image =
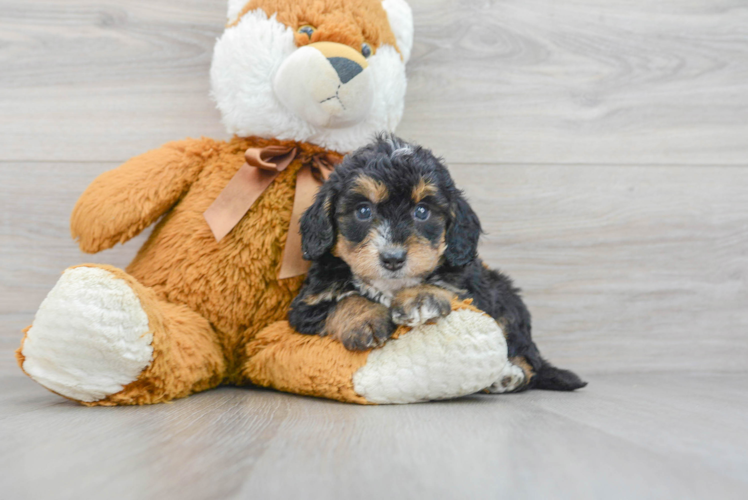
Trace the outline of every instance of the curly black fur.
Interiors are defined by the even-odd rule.
[[[324,334],[325,321],[342,298],[356,294],[389,305],[386,291],[377,291],[352,273],[350,266],[335,254],[335,245],[339,238],[356,243],[364,240],[371,228],[351,216],[362,198],[352,193],[357,179],[363,175],[381,182],[387,189],[386,201],[376,204],[377,217],[388,224],[388,238],[395,244],[404,244],[415,234],[435,248],[440,242],[447,243],[438,264],[418,279],[422,282],[451,290],[461,298],[472,298],[476,306],[493,317],[505,327],[510,357],[523,357],[531,367],[533,375],[530,383],[520,389],[535,388],[558,390],[573,390],[587,385],[571,371],[557,369],[542,358],[531,336],[531,317],[517,289],[509,278],[496,270],[488,269],[476,255],[481,228],[479,219],[453,181],[445,165],[428,150],[390,135],[381,135],[372,143],[347,156],[320,190],[314,202],[301,219],[302,241],[304,256],[313,262],[301,292],[292,303],[289,315],[290,324],[303,334]],[[413,221],[413,188],[424,179],[436,187],[423,202],[429,207],[432,215],[426,222]]]

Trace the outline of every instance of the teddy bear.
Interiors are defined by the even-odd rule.
[[[453,313],[434,324],[400,328],[386,345],[366,352],[351,352],[332,339],[295,333],[286,321],[288,306],[301,287],[308,264],[301,256],[298,222],[317,189],[344,154],[366,144],[379,131],[393,131],[402,116],[406,86],[405,65],[409,58],[413,39],[412,14],[405,0],[228,0],[228,24],[215,46],[210,74],[212,94],[232,139],[226,141],[203,138],[172,142],[134,158],[95,179],[78,200],[71,217],[71,232],[84,252],[95,253],[123,243],[155,224],[149,237],[126,270],[91,263],[67,268],[41,305],[16,354],[19,365],[28,376],[59,395],[89,406],[148,404],[169,401],[224,384],[257,386],[356,403],[406,403],[463,396],[522,376],[521,370],[507,361],[507,347],[501,325],[467,302],[453,302]]]

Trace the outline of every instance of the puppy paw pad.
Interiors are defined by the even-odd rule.
[[[506,393],[514,391],[523,385],[525,381],[525,373],[521,368],[511,363],[507,363],[504,369],[496,381],[490,386],[486,390],[491,393]]]

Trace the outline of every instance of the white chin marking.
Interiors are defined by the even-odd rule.
[[[353,379],[355,391],[370,402],[382,404],[402,404],[459,397],[477,392],[492,384],[499,376],[508,362],[506,342],[500,326],[491,318],[485,314],[463,309],[455,311],[431,325],[423,325],[396,339],[388,341],[384,346],[370,352],[366,364],[355,373]]]
[[[375,279],[367,283],[358,279],[354,280],[354,285],[360,293],[371,300],[378,302],[386,307],[390,307],[395,294],[400,290],[418,285],[424,281],[420,278],[384,278],[380,279]]]
[[[148,318],[138,298],[125,281],[100,268],[79,267],[66,271],[40,306],[23,346],[22,353],[25,358],[23,369],[33,379],[49,389],[69,398],[86,402],[93,402],[120,391],[128,384],[136,380],[140,374],[151,362],[153,350]]]
[[[292,30],[272,17],[268,18],[264,11],[260,9],[246,13],[236,26],[227,29],[216,43],[211,70],[211,92],[229,133],[241,136],[258,136],[314,143],[326,148],[342,152],[352,151],[368,143],[374,134],[381,131],[394,131],[402,115],[406,88],[405,65],[393,46],[383,45],[368,59],[372,93],[372,100],[367,113],[354,124],[348,125],[347,121],[330,120],[325,126],[316,125],[294,113],[279,100],[273,89],[274,79],[283,62],[297,50]],[[344,91],[342,97],[344,105],[347,98]]]
[[[510,362],[507,362],[506,366],[494,383],[490,385],[487,389],[490,393],[506,393],[514,391],[522,386],[525,381],[525,375],[523,370]]]

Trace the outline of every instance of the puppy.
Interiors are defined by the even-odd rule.
[[[454,183],[445,165],[428,150],[390,135],[381,135],[371,144],[348,155],[319,191],[314,202],[301,219],[302,245],[305,259],[314,261],[300,293],[292,303],[289,314],[290,324],[301,333],[333,336],[351,350],[363,350],[383,344],[399,325],[417,326],[450,314],[452,299],[472,298],[474,304],[502,325],[506,333],[510,363],[499,381],[489,388],[489,392],[511,392],[532,388],[573,390],[587,385],[571,371],[557,369],[544,360],[532,340],[530,314],[509,277],[485,266],[476,254],[481,228],[478,218]]]

